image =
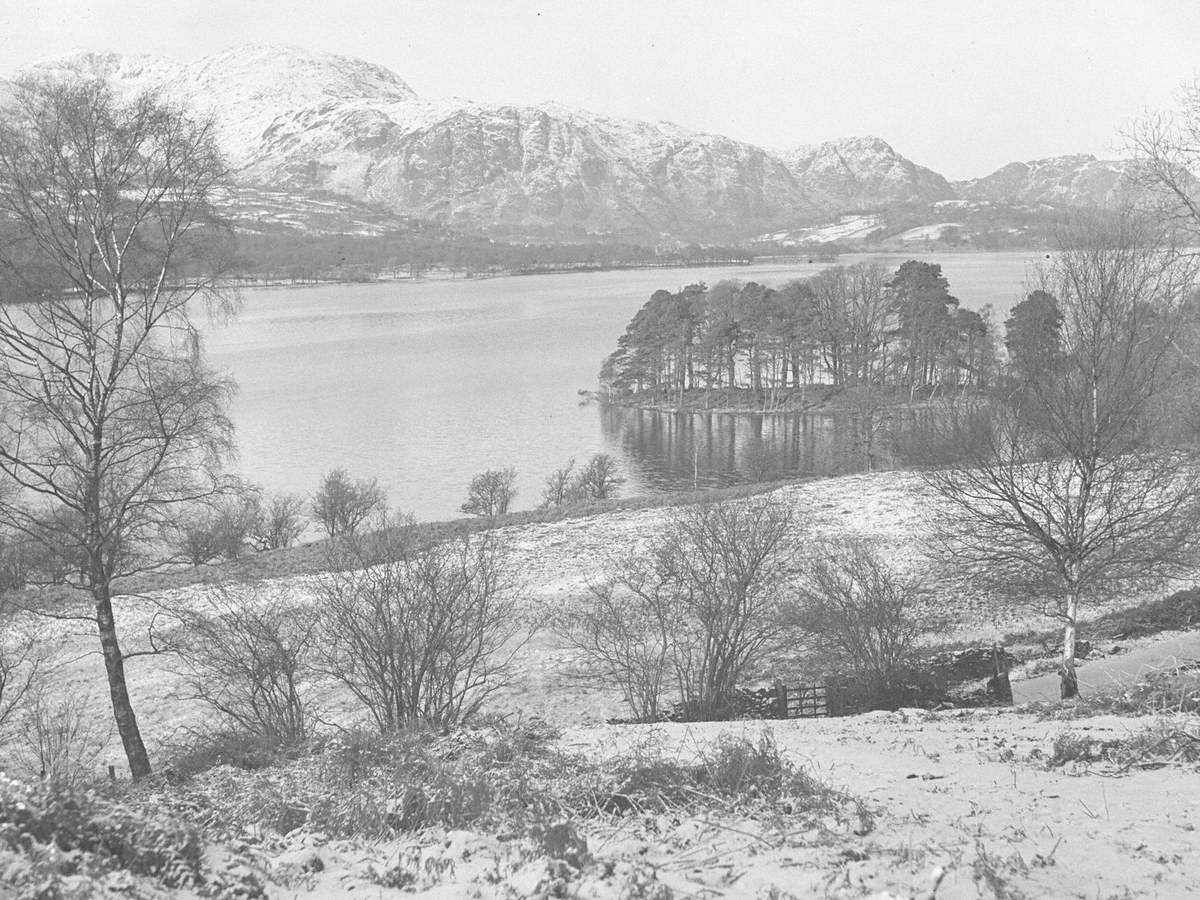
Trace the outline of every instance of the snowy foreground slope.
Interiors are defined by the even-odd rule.
[[[1195,728],[1195,716],[1063,717],[1057,709],[900,710],[835,719],[623,726],[603,723],[621,710],[619,696],[595,683],[572,652],[543,630],[518,655],[518,678],[489,711],[507,715],[508,726],[433,738],[429,763],[528,795],[569,798],[571,806],[530,806],[525,831],[474,818],[459,825],[433,824],[384,840],[303,823],[318,806],[385,805],[372,787],[360,797],[323,797],[317,789],[350,758],[370,767],[336,738],[323,754],[252,771],[221,765],[187,783],[151,785],[143,802],[190,810],[213,809],[255,823],[232,839],[213,837],[205,863],[230,879],[252,878],[264,890],[252,896],[329,898],[351,896],[658,898],[847,898],[1188,897],[1200,892],[1200,869],[1194,854],[1200,774],[1194,765],[1082,763],[1055,758],[1060,746],[1149,746],[1162,735]],[[920,540],[932,500],[913,473],[894,472],[827,479],[781,487],[774,494],[802,515],[796,540],[858,536],[873,538],[892,561],[910,572],[925,566]],[[651,507],[503,529],[502,535],[527,583],[529,622],[544,624],[563,600],[579,596],[610,559],[640,547],[670,512]],[[700,770],[725,747],[765,746],[808,779],[810,794],[763,799],[750,792],[680,786],[670,800],[651,802],[643,787],[639,803],[621,805],[570,787],[615,771]],[[156,748],[180,739],[205,719],[164,657],[139,657],[129,662],[130,689],[145,732]],[[955,613],[947,634],[976,641],[1035,619],[950,587],[931,600],[937,611]],[[63,686],[81,698],[100,683],[93,636],[64,623],[59,636]],[[123,600],[121,625],[132,650],[157,609],[203,605],[209,587],[201,583],[158,591],[140,604]],[[311,578],[294,575],[243,588],[260,602],[312,594]],[[322,698],[325,719],[349,725],[355,717],[350,699],[333,692]],[[146,880],[120,883],[127,896],[160,896]],[[97,716],[107,714],[102,691],[91,695]],[[481,753],[491,767],[482,776],[474,761]],[[105,760],[122,766],[115,741]],[[535,756],[526,785],[523,753]]]
[[[485,229],[494,234],[557,237],[615,234],[646,238],[727,239],[822,222],[839,212],[907,204],[925,205],[962,196],[1041,198],[1063,203],[1087,202],[1095,177],[1061,178],[1052,198],[1026,184],[1014,184],[1009,171],[954,188],[939,174],[909,161],[878,137],[847,138],[779,153],[726,137],[696,132],[674,124],[606,117],[552,103],[518,106],[419,98],[398,75],[363,60],[283,46],[246,45],[187,63],[156,57],[77,52],[35,65],[37,73],[105,78],[126,92],[152,88],[217,118],[223,146],[243,183],[296,192],[328,191],[455,227]]]

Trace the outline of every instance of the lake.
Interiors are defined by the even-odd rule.
[[[393,505],[426,520],[455,517],[472,476],[485,469],[512,466],[519,472],[515,509],[536,506],[545,476],[571,458],[581,461],[599,451],[617,455],[626,478],[625,495],[744,481],[747,462],[768,453],[794,471],[852,471],[856,462],[831,453],[825,437],[838,426],[828,417],[675,416],[580,404],[579,390],[595,390],[599,366],[634,313],[656,289],[735,278],[775,286],[829,266],[827,262],[711,268],[657,269],[480,279],[433,279],[417,282],[263,288],[245,291],[242,312],[231,322],[206,328],[208,359],[241,385],[232,409],[240,452],[237,471],[268,489],[311,494],[323,473],[341,465],[354,477],[378,477]],[[916,258],[941,263],[954,295],[969,309],[992,304],[1001,323],[1043,255],[1034,253],[922,254]],[[894,269],[910,255],[842,255],[839,265],[875,258]]]

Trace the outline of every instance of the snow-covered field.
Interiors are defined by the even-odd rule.
[[[841,240],[849,241],[863,239],[881,227],[883,221],[880,215],[848,215],[840,218],[837,222],[760,236],[760,240],[777,241],[785,245],[832,243]]]

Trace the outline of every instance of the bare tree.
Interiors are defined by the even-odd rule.
[[[622,575],[592,586],[588,596],[568,604],[556,624],[556,630],[566,641],[584,654],[605,681],[619,688],[635,719],[642,722],[658,721],[661,701],[669,668],[673,623],[668,618],[672,608],[666,603],[647,602],[651,594],[645,581],[650,572],[640,567],[622,567]],[[628,587],[628,581],[634,581],[635,589]]]
[[[914,643],[920,634],[936,626],[927,615],[919,615],[916,605],[926,591],[920,580],[903,576],[886,563],[873,546],[862,540],[846,540],[825,545],[807,567],[795,599],[788,604],[788,623],[797,626],[813,646],[830,650],[835,662],[849,667],[863,680],[873,698],[885,701],[893,697],[900,677],[913,662]]]
[[[503,469],[487,470],[475,476],[471,482],[467,500],[461,506],[462,511],[471,515],[485,516],[489,517],[506,513],[511,502],[516,494],[515,484],[516,472],[513,467]]]
[[[148,775],[151,767],[127,690],[124,667],[131,654],[121,650],[112,606],[117,581],[161,563],[161,534],[176,507],[221,490],[220,465],[233,448],[226,406],[233,386],[206,368],[189,314],[203,301],[228,305],[217,280],[229,233],[214,218],[212,197],[226,176],[209,121],[196,120],[148,95],[124,103],[100,82],[68,83],[22,81],[0,116],[0,409],[0,476],[19,486],[14,498],[0,504],[0,520],[63,562],[64,579],[91,598],[115,719],[133,776]]]
[[[375,479],[352,481],[343,468],[337,468],[323,476],[321,484],[312,502],[312,515],[322,526],[330,537],[353,536],[363,522],[374,516],[382,515],[386,510],[386,494]]]
[[[1137,182],[1159,201],[1157,214],[1192,231],[1200,227],[1200,140],[1200,80],[1184,86],[1182,104],[1175,114],[1161,113],[1150,115],[1135,124],[1125,136],[1128,149],[1136,162],[1134,176]]]
[[[369,535],[356,536],[338,544],[331,572],[321,578],[321,666],[330,676],[344,684],[385,733],[411,723],[453,725],[471,716],[488,696],[507,682],[513,653],[521,644],[520,590],[503,549],[491,532],[436,542],[403,521]]]
[[[573,498],[572,493],[575,461],[572,457],[566,465],[554,470],[544,481],[541,507],[546,509],[558,507],[570,502]]]
[[[239,487],[229,487],[230,492],[193,505],[187,513],[179,516],[177,546],[182,556],[195,567],[223,557],[232,560],[240,558],[247,548],[251,533],[261,513],[260,502],[257,491]]]
[[[177,640],[173,644],[194,697],[245,732],[286,744],[297,744],[310,735],[310,724],[303,682],[310,676],[318,616],[313,606],[280,601],[256,587],[219,586],[208,594],[207,610],[181,613]]]
[[[602,673],[623,689],[636,715],[645,716],[657,711],[650,698],[659,670],[659,655],[664,654],[684,714],[693,719],[714,719],[728,716],[735,686],[756,656],[776,646],[783,633],[780,612],[793,556],[793,511],[784,503],[770,496],[677,508],[645,552],[612,563],[607,579],[593,588],[591,597],[566,616],[565,636],[599,666]]]
[[[1197,394],[1195,370],[1174,343],[1197,279],[1191,264],[1157,244],[1157,234],[1138,218],[1126,214],[1114,220],[1084,222],[1065,237],[1061,253],[1042,288],[1054,294],[1063,315],[1060,356],[1005,397],[982,408],[962,408],[948,418],[946,442],[961,447],[962,466],[927,473],[928,481],[948,503],[939,528],[953,558],[966,564],[976,581],[994,591],[1033,600],[1063,624],[1062,697],[1076,696],[1075,647],[1081,606],[1088,600],[1194,571],[1200,546],[1200,473],[1193,435],[1180,433],[1181,404],[1194,404]]]
[[[305,502],[301,497],[289,494],[270,494],[258,497],[258,510],[250,529],[249,537],[253,545],[260,551],[284,549],[293,545],[304,533],[307,523],[304,513]]]
[[[599,453],[593,455],[576,476],[572,485],[572,493],[579,497],[592,500],[603,500],[615,497],[620,485],[625,479],[619,475],[616,460],[608,453]]]

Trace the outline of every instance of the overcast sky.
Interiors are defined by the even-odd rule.
[[[1200,0],[985,2],[981,0],[867,2],[610,0],[422,0],[286,0],[0,0],[0,74],[74,48],[159,54],[187,61],[242,42],[282,42],[360,57],[392,68],[423,97],[459,96],[489,102],[525,103],[552,100],[610,115],[659,119],[781,149],[843,136],[875,133],[909,157],[954,179],[985,174],[1007,162],[1075,152],[1117,156],[1120,129],[1146,109],[1173,107],[1182,84],[1200,74]]]

